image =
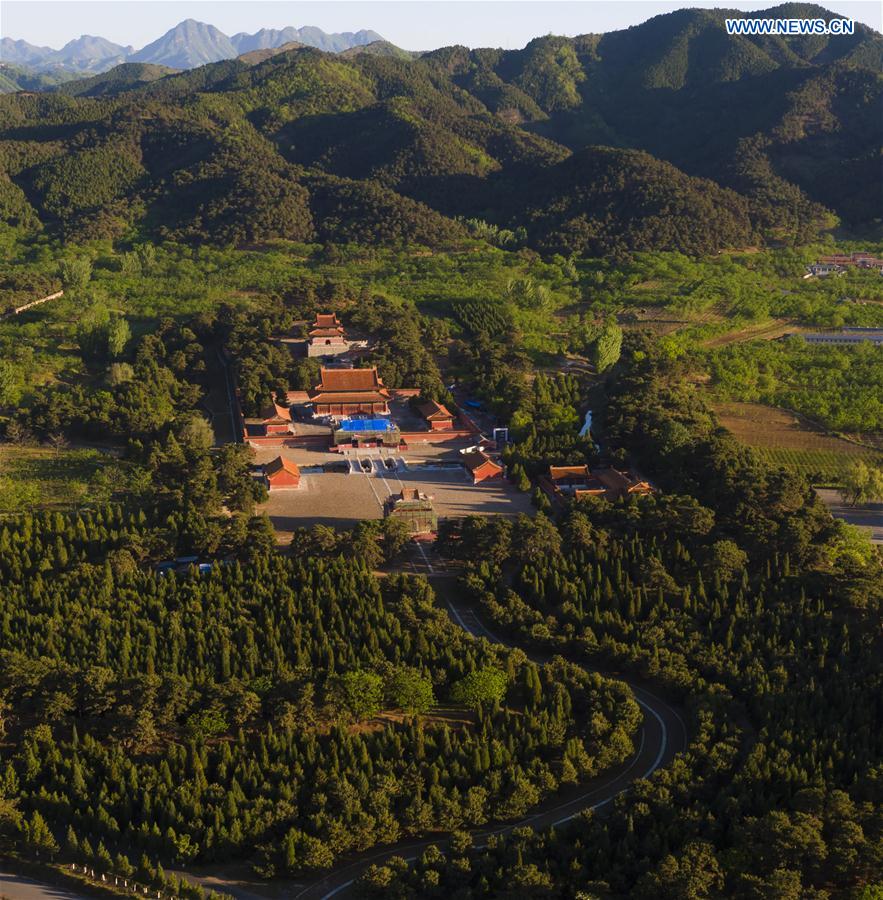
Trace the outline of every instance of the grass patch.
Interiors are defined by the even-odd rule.
[[[5,445],[0,447],[0,514],[14,514],[37,509],[69,509],[110,500],[115,495],[126,491],[128,467],[126,463],[93,449],[72,449],[56,452],[53,448]]]

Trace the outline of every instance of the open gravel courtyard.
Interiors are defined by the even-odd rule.
[[[263,463],[281,453],[302,467],[301,484],[296,490],[275,490],[261,510],[268,514],[282,541],[296,528],[321,524],[337,527],[350,527],[360,520],[382,518],[385,499],[407,487],[415,487],[432,497],[439,518],[491,514],[513,515],[531,511],[530,496],[516,490],[506,480],[493,480],[474,486],[466,471],[457,464],[458,455],[435,447],[387,455],[397,463],[394,471],[381,464],[378,451],[361,451],[360,457],[371,461],[371,473],[364,472],[356,461],[357,471],[343,473],[314,471],[325,462],[342,462],[343,455],[284,448],[280,450],[261,449],[257,460]],[[352,451],[347,459],[358,460]]]

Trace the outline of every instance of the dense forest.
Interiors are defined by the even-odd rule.
[[[215,565],[211,572],[161,576],[137,563],[156,526],[152,515],[109,508],[79,516],[29,516],[0,528],[0,590],[2,597],[0,672],[5,708],[5,823],[25,850],[54,858],[89,861],[122,875],[159,878],[161,867],[247,856],[264,876],[330,867],[338,855],[411,834],[520,816],[559,785],[590,775],[628,756],[640,713],[626,686],[587,674],[560,659],[539,668],[522,653],[471,641],[436,608],[427,583],[398,576],[378,582],[351,541],[336,555],[288,561],[271,549],[254,549],[248,561]]]
[[[134,63],[66,84],[0,67],[0,274],[0,854],[40,870],[77,863],[170,897],[200,900],[204,888],[166,873],[204,871],[308,884],[361,857],[439,839],[413,861],[394,856],[364,870],[352,890],[366,897],[743,898],[747,900],[878,900],[883,890],[883,557],[862,531],[835,520],[796,467],[781,469],[722,429],[711,403],[727,399],[784,407],[876,446],[883,393],[879,348],[809,345],[790,330],[883,325],[883,280],[872,268],[808,279],[806,265],[833,251],[878,254],[883,37],[862,25],[851,38],[726,37],[721,10],[681,10],[611,34],[537,38],[520,51],[449,47],[413,55],[385,47],[335,54],[304,47],[228,60],[181,72]],[[316,385],[320,361],[290,352],[317,313],[334,311],[386,384],[474,412],[482,427],[508,426],[504,486],[532,515],[442,517],[435,546],[416,548],[398,519],[353,520],[351,529],[297,528],[283,546],[262,506],[269,498],[252,449],[239,443],[233,390],[246,416],[258,415],[269,399]],[[640,757],[647,733],[639,685],[648,684],[684,715],[687,748],[603,806],[549,830],[509,826],[555,804],[555,796]],[[649,496],[571,501],[546,483],[550,464],[625,468],[653,485]],[[880,491],[870,449],[837,483],[862,503]],[[438,602],[451,596],[512,646],[472,638]],[[830,17],[818,7],[788,3],[772,15]],[[20,315],[15,307],[64,292]],[[412,575],[419,552],[430,577]]]
[[[795,40],[726,36],[720,11],[682,10],[606,36],[538,38],[518,52],[448,47],[418,56],[359,53],[342,57],[305,47],[253,61],[228,60],[160,78],[128,65],[57,92],[21,92],[0,96],[0,216],[27,229],[47,228],[68,238],[123,237],[135,230],[157,237],[240,245],[276,239],[445,246],[465,233],[459,217],[484,220],[542,251],[621,256],[637,250],[670,249],[692,254],[753,245],[768,238],[805,241],[840,220],[851,228],[872,226],[880,217],[872,199],[879,175],[882,38],[861,24],[853,37]],[[816,7],[789,7],[787,14],[829,15]]]
[[[507,895],[520,891],[534,896],[709,897],[781,898],[875,896],[881,872],[881,701],[883,682],[876,626],[883,598],[880,560],[870,547],[830,519],[799,478],[770,470],[714,427],[713,419],[665,360],[633,347],[626,369],[604,412],[610,435],[629,444],[647,472],[668,488],[664,495],[615,504],[593,498],[572,504],[553,521],[538,515],[526,542],[523,524],[475,518],[450,523],[440,538],[444,551],[468,565],[463,585],[497,627],[580,660],[637,671],[683,696],[695,715],[692,744],[678,762],[618,800],[612,817],[588,814],[568,827],[537,833],[525,828],[478,849],[462,839],[424,854],[410,870],[395,860],[367,871],[361,884],[364,896]]]

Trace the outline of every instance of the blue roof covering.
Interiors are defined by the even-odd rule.
[[[394,426],[390,420],[382,418],[374,418],[370,419],[349,419],[341,422],[340,429],[344,431],[360,432],[371,431],[387,431],[392,430]]]

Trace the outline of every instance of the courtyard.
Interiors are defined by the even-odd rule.
[[[387,498],[407,487],[415,488],[431,497],[439,519],[469,515],[513,515],[531,512],[530,496],[517,490],[504,479],[490,480],[474,486],[469,475],[459,462],[460,456],[456,450],[428,445],[410,449],[402,453],[393,451],[363,450],[337,454],[292,448],[268,448],[257,451],[256,460],[260,465],[281,454],[301,467],[301,480],[298,489],[272,491],[268,502],[259,511],[267,513],[280,539],[284,541],[294,529],[318,524],[346,528],[361,520],[381,518]],[[350,462],[350,472],[322,471],[324,464]],[[370,472],[363,469],[362,460],[370,462]],[[393,469],[383,463],[386,459],[392,460]]]

